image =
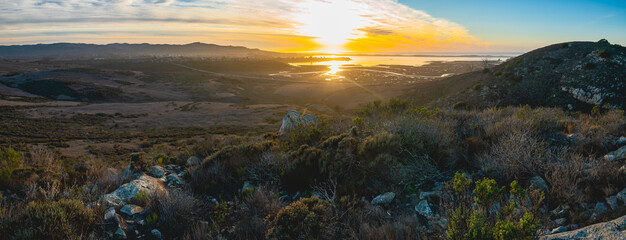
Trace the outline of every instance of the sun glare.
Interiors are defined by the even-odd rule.
[[[343,46],[348,42],[348,39],[356,37],[356,30],[365,26],[368,24],[367,20],[359,14],[365,9],[361,4],[352,1],[342,0],[331,0],[326,2],[318,1],[306,1],[300,4],[302,10],[295,16],[295,20],[303,24],[298,27],[298,31],[303,34],[315,37],[315,41],[323,46],[322,51],[330,53],[337,53],[345,50]]]

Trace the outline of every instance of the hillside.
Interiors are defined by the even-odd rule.
[[[162,56],[181,57],[251,57],[256,58],[279,57],[285,57],[291,55],[280,53],[260,50],[237,46],[222,46],[213,44],[195,43],[180,45],[158,44],[127,44],[119,43],[103,45],[75,43],[56,43],[52,44],[22,45],[0,46],[0,58],[14,59],[37,58],[80,58],[84,59],[95,58],[121,58]]]
[[[481,107],[521,105],[559,107],[564,109],[588,111],[595,106],[599,105],[607,109],[624,109],[626,100],[625,90],[626,62],[626,50],[623,46],[611,44],[605,40],[595,42],[571,42],[555,44],[535,50],[511,59],[490,69],[462,74],[445,79],[437,83],[431,83],[430,93],[438,93],[446,97],[437,101],[434,105],[442,106],[471,107]],[[420,91],[416,90],[410,93],[408,98],[416,102],[423,102],[429,99],[422,99],[423,86],[419,86]]]

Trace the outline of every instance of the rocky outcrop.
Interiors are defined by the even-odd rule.
[[[521,105],[552,107],[558,107],[569,110],[589,112],[593,107],[598,106],[605,109],[626,109],[626,48],[616,44],[612,44],[605,40],[596,42],[573,42],[556,44],[537,49],[516,57],[509,59],[501,64],[482,72],[472,72],[450,77],[450,84],[456,84],[460,82],[478,84],[487,87],[479,91],[466,91],[450,94],[444,101],[450,105],[461,102],[467,106],[482,107]]]
[[[286,114],[282,121],[282,124],[279,131],[281,133],[285,133],[300,125],[311,126],[311,125],[315,125],[319,122],[318,121],[316,117],[311,115],[307,115],[301,116],[301,115],[298,111],[292,110]]]
[[[626,239],[626,215],[619,218],[608,222],[600,223],[568,232],[563,232],[540,237],[539,240],[554,240],[587,239],[587,240],[594,239],[612,239],[616,240],[621,239]]]
[[[155,178],[146,175],[142,175],[141,177],[123,185],[110,194],[106,194],[103,198],[103,202],[107,207],[116,206],[120,206],[132,199],[136,199],[137,195],[142,192],[146,194],[150,195],[159,190],[163,189],[162,184]]]

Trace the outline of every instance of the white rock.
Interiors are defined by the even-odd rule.
[[[427,217],[432,215],[433,213],[431,209],[427,200],[421,200],[415,208],[415,212],[416,211],[420,214]]]
[[[380,204],[386,204],[391,203],[394,198],[395,198],[395,194],[392,192],[389,192],[379,195],[372,200],[371,203],[371,204],[375,205]]]

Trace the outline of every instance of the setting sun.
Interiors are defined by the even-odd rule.
[[[315,1],[306,1],[300,4],[302,11],[297,13],[294,19],[300,23],[297,26],[297,31],[304,35],[313,36],[316,42],[323,46],[319,51],[334,53],[345,51],[344,46],[350,38],[354,38],[357,34],[356,30],[367,25],[366,19],[359,14],[364,11],[364,6],[353,1],[345,0],[336,0],[327,2]]]

